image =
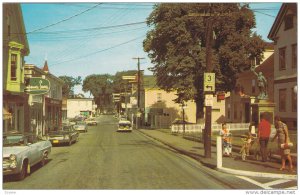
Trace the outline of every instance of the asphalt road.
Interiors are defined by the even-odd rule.
[[[22,181],[16,181],[9,177],[4,178],[3,190],[14,189],[235,189],[258,189],[254,185],[230,175],[220,173],[203,166],[198,162],[194,160],[177,153],[164,145],[145,136],[137,131],[130,133],[122,133],[116,132],[117,126],[117,120],[108,115],[98,118],[100,124],[95,127],[89,127],[88,132],[80,134],[79,141],[71,146],[65,146],[53,147],[47,163],[44,167],[37,166],[32,169],[32,173]]]

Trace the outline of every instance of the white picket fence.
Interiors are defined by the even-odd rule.
[[[235,131],[239,130],[240,131],[244,131],[242,130],[248,131],[250,123],[226,123],[227,129],[230,131]],[[185,133],[193,133],[195,132],[202,133],[202,131],[205,127],[205,124],[185,124]],[[183,124],[173,124],[171,127],[171,132],[174,133],[182,133],[183,131]],[[222,125],[221,124],[213,123],[212,126],[212,133],[220,131],[222,129]]]

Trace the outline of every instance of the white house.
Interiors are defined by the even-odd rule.
[[[94,102],[93,98],[73,98],[71,99],[67,99],[67,118],[73,118],[80,115],[86,116],[90,117],[89,116],[95,115],[96,110],[96,106]]]

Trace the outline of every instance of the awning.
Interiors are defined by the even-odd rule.
[[[3,108],[3,120],[7,120],[12,118],[12,114],[11,113],[6,110],[8,109]]]

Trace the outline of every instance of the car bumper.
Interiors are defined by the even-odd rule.
[[[10,168],[9,164],[5,165],[4,163],[3,166],[3,175],[11,175],[19,173],[20,171],[18,167],[14,168]]]
[[[133,130],[131,129],[119,129],[116,131],[121,132],[131,132]]]
[[[85,129],[74,129],[79,132],[84,132],[88,130]]]
[[[56,144],[60,144],[69,143],[70,140],[69,139],[59,140],[55,139],[51,140],[52,139],[48,140],[52,143],[52,145]]]

